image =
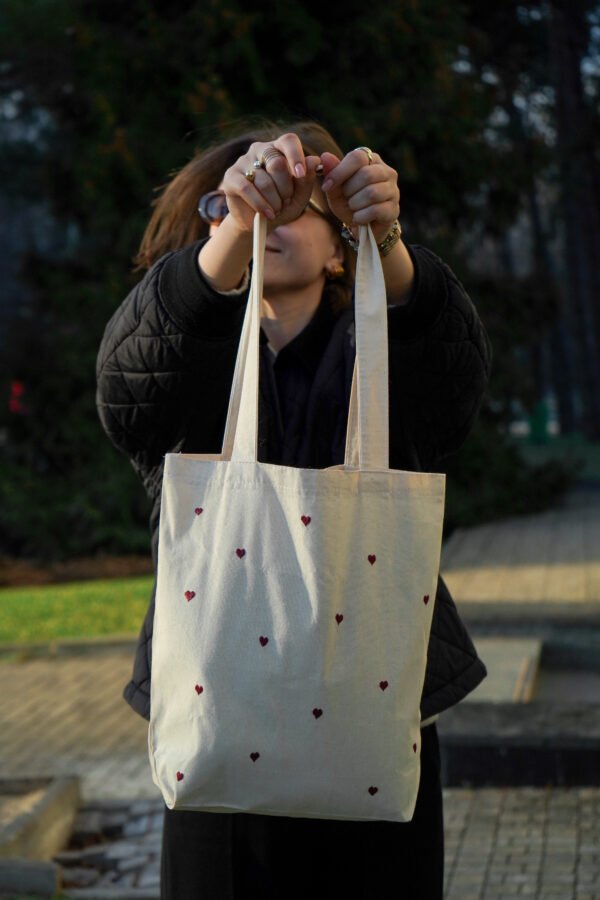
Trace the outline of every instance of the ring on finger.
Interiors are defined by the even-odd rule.
[[[244,174],[245,178],[251,183],[253,183],[256,177],[256,173],[253,169],[249,169],[244,172]]]
[[[353,148],[357,150],[362,150],[367,154],[369,161],[369,165],[371,165],[373,160],[373,153],[371,149],[369,147],[365,146],[360,146],[356,148]]]
[[[269,160],[275,158],[279,156],[283,156],[284,154],[273,146],[268,146],[262,153],[258,161],[261,167],[266,170]]]

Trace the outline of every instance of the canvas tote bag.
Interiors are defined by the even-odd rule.
[[[234,375],[222,453],[218,455],[172,453],[165,456],[159,538],[148,745],[153,778],[169,809],[256,813],[331,819],[409,821],[413,816],[420,775],[420,702],[440,557],[446,476],[389,469],[387,316],[385,287],[379,254],[370,227],[360,226],[355,300],[356,356],[344,464],[319,471],[257,462],[259,335],[266,220],[255,216],[252,282]]]

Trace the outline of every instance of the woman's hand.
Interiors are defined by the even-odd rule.
[[[359,234],[357,226],[363,224],[370,224],[376,241],[381,242],[389,232],[400,211],[400,193],[398,185],[398,173],[384,162],[377,153],[373,153],[371,163],[365,150],[358,148],[346,154],[341,162],[334,153],[324,152],[321,157],[323,168],[323,181],[322,188],[327,198],[329,206],[334,215],[350,227],[355,235]]]
[[[226,171],[221,187],[225,191],[229,213],[240,231],[252,232],[255,213],[259,212],[269,219],[268,231],[292,221],[302,214],[311,196],[316,177],[315,170],[320,161],[316,156],[305,156],[297,134],[289,133],[269,142],[257,142],[250,145],[248,152],[242,156]],[[274,155],[269,158],[264,168],[254,168],[254,162],[260,159],[263,152],[269,147],[279,151],[281,155]],[[254,180],[250,181],[245,175],[248,170],[254,173]]]

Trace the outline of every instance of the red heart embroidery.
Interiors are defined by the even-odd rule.
[[[318,708],[314,708],[312,712],[314,717],[317,719],[323,714],[323,710]]]
[[[180,781],[184,779],[184,775],[183,773],[178,771],[176,775],[177,779],[177,781]]]
[[[373,796],[378,792],[378,788],[375,786],[371,786],[370,788],[369,786],[368,792]]]
[[[388,681],[386,680],[379,682],[380,689],[383,691],[388,687]]]
[[[376,559],[376,555],[372,554],[371,554],[369,555],[368,556],[368,560],[371,565],[372,565],[375,563]]]
[[[335,617],[338,624],[338,625],[342,622],[344,618],[343,614],[336,614],[336,616]]]
[[[260,753],[256,752],[252,752],[250,755],[251,760],[254,762],[260,757]]]
[[[417,751],[417,745],[415,742],[413,745],[413,752],[416,753]]]
[[[199,507],[196,507],[194,511],[197,516],[198,516],[203,513],[203,508]]]
[[[429,601],[429,595],[424,595],[423,600],[424,604],[427,605]]]
[[[264,636],[260,636],[259,639],[260,642],[263,647],[267,645],[269,640],[268,637]]]
[[[307,525],[311,523],[311,518],[310,516],[302,515],[301,520],[305,526],[309,526]]]
[[[185,592],[185,597],[188,602],[192,600],[196,595],[194,591],[189,590]]]
[[[198,695],[200,695],[203,691],[204,690],[203,686],[196,684],[195,687],[195,689]]]
[[[238,558],[243,558],[246,552],[245,549],[241,548],[237,548],[236,551]]]

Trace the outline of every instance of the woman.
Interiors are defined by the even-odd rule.
[[[369,223],[380,249],[388,298],[388,331],[390,370],[390,466],[399,469],[436,471],[442,458],[460,447],[475,421],[489,377],[491,346],[471,301],[451,269],[431,251],[400,239],[398,174],[368,147],[356,148],[345,155],[325,130],[312,122],[250,131],[196,156],[168,185],[160,197],[141,244],[138,263],[149,270],[107,325],[98,359],[98,410],[110,439],[129,456],[152,501],[153,552],[156,556],[163,455],[167,452],[219,452],[248,288],[255,211],[269,219],[261,323],[259,460],[286,465],[321,468],[342,463],[354,352],[352,294],[355,253],[353,237],[359,224]],[[162,897],[169,898],[386,897],[438,900],[443,889],[443,825],[439,751],[435,721],[437,714],[460,700],[486,676],[442,578],[438,582],[422,701],[421,780],[415,813],[411,823],[361,822],[165,810],[162,865]],[[133,675],[123,694],[134,710],[149,719],[153,601],[140,634]]]

